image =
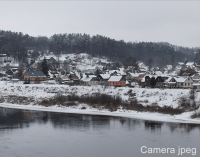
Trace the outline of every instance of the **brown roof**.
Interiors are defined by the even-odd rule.
[[[143,78],[145,75],[146,74],[141,74],[137,77],[139,78]]]

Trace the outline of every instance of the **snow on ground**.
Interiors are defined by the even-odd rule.
[[[34,97],[36,99],[44,98],[48,98],[54,96],[56,92],[57,93],[60,92],[65,95],[66,93],[66,95],[74,93],[80,96],[85,95],[97,93],[99,93],[122,97],[122,99],[126,101],[130,99],[129,98],[128,91],[132,90],[132,93],[135,93],[137,99],[141,104],[146,105],[150,105],[153,103],[157,103],[160,107],[165,106],[163,105],[177,107],[178,105],[178,101],[181,96],[187,96],[190,90],[188,89],[162,89],[154,88],[156,89],[148,88],[140,88],[118,87],[114,87],[92,86],[76,86],[60,85],[48,84],[50,85],[42,84],[32,84],[26,85],[28,84],[7,83],[3,81],[0,81],[0,95],[4,96],[11,95],[30,97]],[[196,99],[199,100],[200,96],[199,92]]]
[[[64,95],[68,95],[74,93],[80,96],[85,95],[99,93],[106,94],[114,96],[119,95],[125,101],[129,100],[130,97],[128,93],[131,89],[133,94],[134,92],[137,99],[141,104],[146,105],[151,105],[152,103],[156,103],[160,106],[165,106],[163,105],[177,107],[178,105],[178,101],[181,96],[187,96],[190,90],[188,89],[163,89],[153,88],[155,89],[147,88],[140,88],[118,87],[114,87],[92,86],[77,86],[59,85],[55,85],[49,84],[51,85],[41,84],[28,84],[30,85],[25,84],[9,83],[4,81],[0,81],[0,96],[4,96],[13,95],[18,96],[31,97],[36,100],[40,100],[42,98],[47,98],[53,97],[56,93],[60,92]],[[89,109],[89,106],[86,110],[82,110],[78,108],[65,108],[63,111],[63,108],[54,106],[48,108],[40,106],[31,106],[31,104],[27,106],[21,105],[16,105],[10,104],[0,103],[0,106],[5,107],[11,107],[24,108],[28,109],[53,111],[55,108],[59,112],[75,113],[92,114],[109,115],[120,116],[143,119],[167,121],[179,121],[176,119],[182,119],[180,120],[182,123],[185,118],[186,122],[191,122],[200,123],[200,120],[193,120],[189,118],[192,113],[184,113],[180,115],[173,116],[156,113],[148,113],[146,112],[142,113],[138,113],[134,111],[119,111],[115,112],[103,111],[99,111],[95,109]],[[198,92],[196,100],[199,100],[200,95]]]

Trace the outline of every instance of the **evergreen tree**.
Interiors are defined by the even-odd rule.
[[[48,66],[46,58],[44,58],[42,64],[42,70],[45,75],[48,76],[49,67]]]
[[[200,49],[196,51],[198,52],[195,53],[195,57],[194,60],[199,66],[200,64]]]
[[[134,72],[134,70],[138,70],[138,64],[135,58],[133,57],[129,57],[125,60],[124,64],[125,68],[131,67],[130,70],[132,72]]]
[[[151,70],[153,61],[152,58],[149,58],[147,61],[149,66],[149,70]]]
[[[97,77],[100,73],[99,69],[98,68],[95,72],[95,74]]]
[[[152,86],[153,88],[156,84],[156,80],[155,77],[152,77],[150,81],[151,88]]]

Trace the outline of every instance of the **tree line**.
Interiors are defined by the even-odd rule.
[[[31,58],[36,58],[42,53],[53,52],[54,54],[83,53],[87,53],[93,56],[105,56],[111,59],[122,61],[129,57],[133,57],[137,60],[142,61],[148,64],[150,57],[154,66],[160,66],[168,64],[172,64],[177,61],[183,61],[187,58],[189,60],[194,60],[194,54],[195,48],[190,48],[178,47],[167,43],[157,42],[159,43],[147,42],[141,42],[137,43],[133,42],[126,42],[122,40],[118,40],[112,39],[108,37],[97,35],[91,36],[87,34],[75,34],[71,33],[59,34],[55,34],[49,38],[45,36],[41,36],[35,37],[24,34],[20,32],[16,32],[6,31],[0,30],[0,49],[1,53],[5,53],[13,56],[15,59],[23,64],[27,63],[28,51],[33,50],[31,54]]]

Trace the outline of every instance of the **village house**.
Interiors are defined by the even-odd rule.
[[[46,79],[46,75],[41,71],[27,71],[23,74],[24,82],[27,83],[32,83],[30,84],[34,83],[32,84],[36,83],[34,84],[40,84],[40,82],[45,80]]]
[[[176,80],[172,77],[168,77],[168,79],[166,79],[164,83],[164,87],[171,88],[176,88],[176,84],[177,84]]]
[[[47,59],[47,63],[49,66],[51,70],[53,70],[58,69],[60,64],[59,63],[55,58],[51,57],[52,58]]]
[[[70,80],[79,80],[79,77],[74,73],[70,73],[68,77],[69,77]]]
[[[99,84],[102,85],[107,85],[108,83],[109,77],[110,79],[110,74],[100,74],[97,76],[99,79]]]
[[[128,72],[126,78],[128,80],[132,81],[137,80],[137,79],[140,74],[141,73],[134,73]]]
[[[187,62],[185,65],[188,67],[192,68],[196,67],[196,66],[195,62]]]
[[[194,89],[200,89],[200,83],[194,83],[192,84],[193,88]]]
[[[62,77],[62,80],[70,80],[68,74],[64,74]]]
[[[178,65],[175,67],[178,69],[184,69],[186,67],[185,63],[181,62],[178,62]]]
[[[74,60],[76,62],[82,62],[82,58],[79,57]]]
[[[111,86],[126,86],[126,79],[122,76],[111,76],[108,81],[108,85]]]
[[[140,74],[137,79],[138,82],[142,82],[141,81],[145,75],[146,74]]]
[[[177,82],[176,85],[177,88],[192,88],[193,86],[193,81],[191,77],[187,76],[184,76],[180,77],[174,77],[174,78],[176,81]]]
[[[191,76],[191,77],[193,81],[193,82],[198,83],[200,80],[200,75],[197,73]]]
[[[94,85],[98,85],[99,83],[99,79],[96,77],[87,77],[81,80],[83,85],[90,85],[88,86]]]
[[[162,76],[154,75],[148,75],[144,76],[145,77],[141,80],[142,88],[143,88],[147,86],[147,87],[151,87],[151,80],[154,76],[156,83],[156,85],[154,87],[160,88],[163,87],[164,83],[164,78]]]

